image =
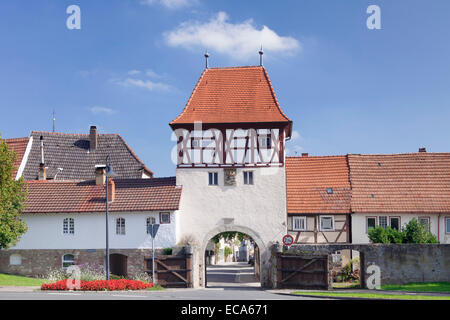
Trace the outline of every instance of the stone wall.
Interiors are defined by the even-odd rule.
[[[294,245],[283,250],[290,254],[331,254],[337,251],[346,250],[354,250],[359,251],[361,260],[362,274],[362,283],[366,288],[366,270],[371,265],[376,265],[380,267],[381,273],[381,284],[404,284],[412,282],[427,282],[450,281],[450,244],[374,244],[360,245],[344,244],[342,245],[336,244],[328,245]],[[272,252],[274,253],[281,250],[273,247]],[[275,276],[275,269],[270,273]]]
[[[93,249],[84,249],[80,250],[74,249],[54,249],[48,250],[44,249],[34,250],[26,250],[13,249],[9,250],[0,250],[0,273],[5,273],[30,276],[43,276],[52,270],[61,270],[62,264],[62,258],[64,254],[73,254],[75,259],[75,264],[82,264],[87,263],[100,265],[104,266],[105,250]],[[143,272],[145,268],[144,258],[152,256],[152,249],[110,249],[110,254],[121,254],[127,256],[127,273],[130,275]],[[10,265],[10,255],[21,255],[21,265]],[[173,247],[173,255],[183,253],[183,247]],[[156,249],[156,255],[162,255],[162,249]]]

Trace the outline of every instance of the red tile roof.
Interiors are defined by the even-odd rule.
[[[450,153],[424,153],[417,153],[380,155],[361,155],[349,154],[348,158],[350,169],[350,176],[352,187],[352,212],[361,213],[450,213]]]
[[[351,192],[349,178],[349,171],[346,156],[310,156],[306,157],[286,157],[286,178],[287,200],[287,208],[288,214],[303,213],[307,214],[322,213],[350,213]],[[327,191],[328,187],[333,189],[330,195]]]
[[[218,68],[205,69],[192,93],[190,98],[181,114],[169,124],[172,126],[178,124],[191,124],[196,121],[200,121],[204,123],[243,123],[274,122],[291,123],[291,120],[284,114],[279,105],[271,83],[265,68],[258,66],[252,66],[248,67]]]
[[[21,163],[29,140],[28,136],[24,138],[18,138],[4,139],[4,140],[9,146],[17,155],[16,162],[15,160],[14,165],[16,168],[13,173],[13,177],[15,178],[17,173],[17,170]]]
[[[51,180],[47,181],[27,181],[26,184],[28,191],[27,199],[23,213],[80,213],[105,212],[105,185],[96,185],[94,181],[66,181]],[[136,179],[114,179],[115,185],[115,199],[109,206],[109,211],[114,212],[128,212],[162,210],[178,210],[182,188],[176,185],[175,177],[168,178]]]

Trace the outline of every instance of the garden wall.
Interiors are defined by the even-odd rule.
[[[450,281],[450,244],[369,244],[365,245],[345,244],[331,244],[329,245],[294,245],[288,248],[284,248],[283,252],[287,254],[303,255],[320,254],[331,254],[337,251],[348,250],[357,250],[360,254],[362,271],[361,274],[362,283],[366,288],[367,268],[371,265],[376,265],[380,267],[381,275],[381,284],[404,284],[412,282],[427,282]],[[272,270],[271,274],[274,278],[272,283],[277,284],[276,271]],[[280,252],[280,248],[273,247],[273,256]],[[272,267],[276,270],[276,266],[272,262]]]

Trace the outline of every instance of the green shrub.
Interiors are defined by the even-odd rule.
[[[163,254],[166,255],[172,255],[172,248],[164,248],[163,250]]]
[[[436,238],[426,227],[422,225],[414,218],[400,231],[387,227],[388,228],[378,227],[369,229],[368,235],[371,242],[374,243],[382,243],[386,244],[393,243],[414,243],[418,244],[433,243],[438,243]]]

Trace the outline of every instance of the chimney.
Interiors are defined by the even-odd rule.
[[[91,126],[90,129],[90,138],[89,136],[90,144],[90,150],[91,152],[96,150],[97,149],[98,141],[97,129],[96,126]]]
[[[422,147],[424,148],[419,148],[419,152],[422,153],[426,153],[426,148]]]
[[[44,151],[43,136],[40,136],[40,160],[39,171],[38,180],[46,180],[46,172],[44,156]]]
[[[302,153],[302,157],[307,157],[310,155],[307,153]]]
[[[113,202],[115,199],[115,184],[113,180],[111,179],[109,179],[108,182],[108,198],[109,202]]]
[[[106,181],[106,166],[104,165],[96,165],[95,167],[95,171],[96,185],[104,185]]]

